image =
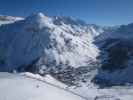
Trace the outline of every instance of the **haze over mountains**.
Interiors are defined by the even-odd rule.
[[[92,24],[88,24],[83,21],[75,19],[68,17],[50,17],[41,13],[33,14],[25,18],[6,16],[0,16],[0,68],[0,72],[29,72],[43,76],[49,75],[57,80],[70,87],[70,91],[71,90],[84,96],[88,98],[92,98],[92,100],[97,96],[95,95],[100,95],[99,92],[92,96],[89,94],[83,94],[78,90],[86,92],[85,91],[89,92],[94,90],[97,91],[97,87],[102,87],[104,88],[114,86],[122,86],[123,87],[128,84],[132,85],[133,81],[132,75],[133,67],[132,69],[133,61],[132,63],[133,51],[132,39],[133,37],[133,24],[117,26],[115,27],[103,27],[96,25]],[[132,97],[131,95],[127,96],[128,94],[123,93],[123,97],[118,94],[112,94],[112,92],[116,88],[112,88],[112,91],[108,92],[114,96],[106,98],[112,98],[109,100],[132,100],[130,99],[121,99],[121,98]],[[71,88],[72,86],[77,87],[77,89]],[[103,99],[94,99],[97,100],[104,100],[104,96]],[[119,94],[120,90],[117,91]],[[109,90],[105,90],[105,92]],[[106,93],[105,98],[107,94]]]

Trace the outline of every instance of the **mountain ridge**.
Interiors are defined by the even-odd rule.
[[[22,49],[27,49],[26,45],[28,45],[33,49],[31,55],[28,53],[25,57],[25,58],[29,58],[27,57],[29,54],[29,57],[36,59],[43,55],[47,55],[47,58],[46,58],[49,62],[46,64],[55,63],[54,65],[59,65],[59,63],[66,64],[70,63],[71,66],[82,66],[87,65],[86,60],[86,58],[91,60],[95,60],[95,55],[96,57],[98,51],[93,43],[93,39],[99,32],[94,29],[93,26],[90,27],[77,24],[76,25],[72,19],[68,22],[72,24],[70,25],[61,21],[62,25],[61,26],[54,24],[55,19],[45,16],[41,13],[38,14],[34,14],[28,17],[23,20],[17,21],[16,22],[9,25],[5,25],[0,27],[1,32],[0,31],[1,37],[1,41],[0,43],[4,45],[6,47],[0,47],[4,49],[9,48],[6,50],[2,50],[1,48],[1,52],[7,51],[15,52],[13,53],[5,53],[8,54],[5,58],[11,60],[7,60],[9,66],[15,66],[15,63],[19,62],[18,66],[22,66],[24,64],[28,61],[28,59],[22,64],[19,64],[24,60],[25,59],[21,57],[24,56]],[[22,54],[19,58],[15,58],[14,62],[13,60],[14,54],[18,55],[16,57],[21,54]],[[7,41],[11,40],[13,45],[8,46],[8,45]],[[38,53],[35,58],[33,57],[32,57],[34,53]],[[7,37],[3,33],[8,33],[9,37]],[[34,50],[33,48],[38,48],[38,51]],[[90,55],[87,55],[88,51],[90,52]],[[30,40],[31,44],[28,44]],[[10,65],[9,62],[13,63]],[[16,40],[14,39],[16,36]],[[51,55],[52,57],[48,56]],[[20,49],[18,50],[15,49]],[[79,60],[77,59],[80,58]]]
[[[11,71],[15,70],[20,71],[29,71],[34,73],[38,73],[42,75],[48,74],[52,74],[56,78],[63,82],[65,82],[70,85],[76,83],[71,83],[72,80],[79,81],[79,79],[85,82],[87,80],[83,78],[88,76],[95,77],[96,81],[96,83],[100,81],[104,82],[110,80],[109,83],[114,84],[114,83],[121,84],[132,82],[131,78],[127,78],[129,72],[130,70],[130,76],[132,76],[132,69],[131,64],[129,65],[127,64],[132,62],[132,44],[132,34],[133,30],[132,29],[133,25],[131,24],[127,25],[123,25],[115,27],[102,27],[92,24],[87,24],[82,21],[77,21],[76,19],[72,19],[68,17],[50,17],[40,13],[36,14],[33,14],[23,19],[12,22],[9,24],[4,24],[0,26],[0,71]],[[124,70],[127,72],[118,73],[122,70]],[[121,80],[121,77],[125,77],[124,80]],[[119,76],[114,78],[114,75]],[[94,74],[97,74],[96,77]]]

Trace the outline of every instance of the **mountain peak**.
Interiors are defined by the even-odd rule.
[[[33,14],[29,15],[31,16],[26,17],[25,22],[28,24],[26,25],[31,25],[32,27],[39,28],[46,26],[49,27],[53,24],[52,19],[53,18],[49,18],[51,17],[45,15],[42,13],[35,13]]]
[[[44,17],[44,14],[40,12],[34,15],[41,17]]]

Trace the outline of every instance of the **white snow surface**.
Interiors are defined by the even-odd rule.
[[[58,88],[42,82],[38,81],[34,79],[30,79],[23,76],[18,75],[14,74],[4,73],[0,73],[0,100],[85,100],[80,97],[72,94],[66,91],[62,90]]]
[[[95,85],[93,83],[83,84],[81,82],[82,86],[80,87],[68,87],[62,83],[60,83],[60,82],[49,75],[47,75],[44,77],[42,77],[36,74],[28,73],[27,72],[25,73],[20,74],[26,76],[40,80],[45,81],[56,86],[72,92],[84,97],[85,98],[87,98],[87,100],[132,100],[133,96],[133,87],[131,86],[117,86],[108,88],[100,89]]]
[[[63,85],[59,84],[59,82],[51,77],[52,76],[45,76],[48,78],[44,78],[36,74],[36,75],[29,73],[16,74],[12,74],[0,72],[0,100],[45,100],[43,99],[50,100],[132,100],[133,96],[133,87],[129,86],[120,87],[122,86],[120,86],[102,89],[98,89],[95,85],[89,85],[88,87],[84,85],[85,86],[75,88],[71,87],[68,88]],[[71,92],[72,91],[74,92]]]
[[[63,88],[66,88],[68,86],[60,82],[54,78],[50,75],[46,74],[48,75],[45,75],[45,77],[40,76],[39,74],[35,74],[27,72],[23,72],[25,73],[20,73],[20,75],[25,76],[30,78],[34,78],[40,80],[45,81],[49,83],[53,84],[57,86],[59,86]]]

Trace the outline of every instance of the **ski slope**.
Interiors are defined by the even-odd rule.
[[[6,73],[0,73],[0,100],[85,100],[80,97],[68,92],[53,86],[37,80],[24,77],[24,76]]]

